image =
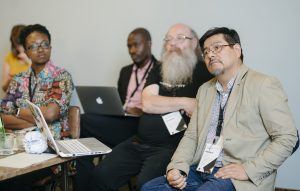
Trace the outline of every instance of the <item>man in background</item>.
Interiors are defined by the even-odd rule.
[[[146,28],[135,28],[129,35],[127,41],[127,47],[133,63],[122,68],[120,72],[118,83],[118,89],[122,103],[124,104],[124,109],[126,113],[140,116],[142,113],[142,106],[141,93],[144,87],[148,75],[152,69],[158,65],[158,62],[152,54],[151,49],[152,43],[150,34]],[[115,116],[92,114],[86,114],[81,115],[81,137],[94,137],[110,147],[114,147],[123,141],[134,135],[136,132],[140,117],[120,116]],[[93,157],[83,157],[77,161],[77,171],[75,189],[78,190],[85,190],[86,187],[85,183],[89,181],[90,170],[94,168]]]
[[[118,83],[118,89],[122,103],[124,104],[124,111],[129,114],[140,115],[142,114],[141,93],[144,87],[148,75],[152,68],[156,66],[158,62],[152,54],[151,51],[151,45],[152,45],[150,33],[144,28],[136,28],[129,34],[127,42],[128,51],[132,59],[133,63],[122,68],[120,72]],[[121,116],[113,116],[93,114],[87,114],[89,113],[81,115],[81,137],[94,137],[110,147],[113,147],[135,134],[138,125],[139,117]]]

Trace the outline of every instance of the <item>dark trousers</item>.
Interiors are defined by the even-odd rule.
[[[139,118],[137,117],[114,116],[110,116],[91,114],[82,114],[81,117],[81,133],[80,137],[84,138],[87,137],[95,137],[103,143],[112,148],[114,147],[123,141],[131,137],[136,134]],[[86,190],[87,184],[89,181],[92,169],[95,167],[93,163],[93,156],[89,156],[85,157],[82,157],[78,159],[76,164],[77,174],[75,177],[75,184],[74,186],[76,191]]]
[[[136,133],[139,120],[139,117],[117,116],[109,116],[93,114],[82,114],[81,117],[81,134],[80,132],[82,138],[89,137],[95,137],[103,143],[110,147],[113,147],[132,136]]]
[[[91,171],[91,175],[88,179],[87,184],[89,188],[87,190],[105,191],[118,189],[129,181],[131,177],[137,175],[137,185],[138,191],[143,184],[152,179],[156,177],[164,175],[167,166],[176,148],[172,148],[154,147],[149,145],[132,142],[131,138],[122,143],[115,147],[112,152],[107,155],[100,164]]]
[[[0,190],[3,191],[20,191],[18,190],[27,191],[32,191],[37,189],[35,185],[36,182],[45,178],[49,176],[54,176],[51,169],[50,168],[47,168],[32,172],[29,174],[25,174],[12,179],[7,180],[3,182],[0,182]]]

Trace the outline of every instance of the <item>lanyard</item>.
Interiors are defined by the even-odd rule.
[[[32,102],[34,94],[35,94],[35,91],[37,86],[36,82],[32,90],[31,86],[32,76],[30,72],[29,83],[28,87],[29,93],[29,97],[31,102]]]
[[[224,117],[224,111],[228,102],[231,92],[233,88],[234,87],[232,87],[229,92],[229,94],[225,104],[223,107],[223,109],[221,105],[222,105],[222,101],[220,101],[220,107],[218,121],[216,132],[215,139],[214,137],[213,143],[216,143],[217,140],[220,136],[223,125]]]
[[[133,91],[128,99],[129,100],[131,99],[138,89],[139,87],[142,83],[146,77],[153,63],[153,60],[152,60],[145,72],[140,82],[138,82],[138,78],[137,76],[138,72],[138,68],[136,68],[135,73],[136,83],[136,87]]]

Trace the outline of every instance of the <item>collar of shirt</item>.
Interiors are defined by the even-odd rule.
[[[236,78],[236,76],[234,76],[234,77],[230,79],[230,80],[227,84],[227,90],[225,91],[223,91],[223,88],[220,82],[218,81],[217,81],[215,86],[218,92],[222,94],[229,93],[233,86]]]
[[[44,69],[39,73],[37,77],[41,77],[45,78],[46,77],[50,77],[52,76],[52,72],[51,72],[55,66],[53,62],[54,61],[49,60],[45,65]],[[29,69],[27,74],[28,76],[28,78],[33,71],[31,67],[29,68],[31,69]]]
[[[139,72],[144,72],[142,73],[146,72],[147,69],[150,64],[151,64],[152,60],[151,58],[147,63],[146,65],[141,68],[138,68],[136,64],[134,64],[133,71],[134,73],[137,69],[138,71]]]

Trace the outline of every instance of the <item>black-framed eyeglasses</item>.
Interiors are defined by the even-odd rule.
[[[234,43],[232,44],[225,44],[227,45],[223,44],[215,44],[213,45],[208,48],[204,49],[203,54],[203,58],[207,58],[208,54],[211,52],[215,54],[216,54],[222,51],[223,47],[236,45]]]
[[[34,51],[38,50],[40,48],[45,49],[49,49],[51,46],[49,42],[47,41],[43,41],[40,43],[35,43],[27,47],[27,50]]]
[[[178,34],[176,37],[168,36],[164,38],[164,42],[167,43],[169,43],[174,40],[176,43],[183,43],[186,39],[188,40],[192,40],[193,38],[182,34]]]

